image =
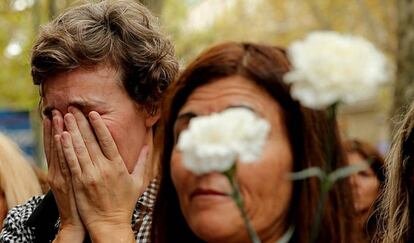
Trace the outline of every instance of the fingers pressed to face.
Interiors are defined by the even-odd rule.
[[[53,117],[52,120],[53,124],[53,129],[52,131],[53,135],[61,134],[63,132],[64,126],[63,117],[61,113],[57,110],[55,108],[52,112]]]
[[[52,142],[53,153],[52,158],[53,156],[53,162],[57,168],[59,165],[61,174],[67,176],[69,172],[64,158],[63,154],[61,150],[60,139],[61,133],[63,132],[64,128],[64,123],[62,114],[57,110],[53,110],[52,113],[53,116],[52,121],[52,135],[51,139],[54,139],[50,142]]]
[[[55,149],[57,150],[57,156],[58,156],[61,173],[64,177],[66,177],[70,175],[69,169],[66,163],[66,162],[62,146],[61,141],[62,134],[58,134],[54,136]]]
[[[80,166],[83,172],[91,170],[93,165],[90,156],[78,127],[75,118],[73,114],[67,113],[64,118],[65,123],[67,130],[69,134],[63,133],[64,137],[63,138],[64,141],[63,146],[66,157],[66,151],[70,151],[64,147],[68,146],[72,148],[74,151]],[[69,135],[70,139],[68,142],[66,139],[67,135]],[[65,158],[68,160],[68,157]]]
[[[47,162],[49,167],[50,167],[49,162],[51,158],[51,154],[52,138],[52,126],[51,121],[49,118],[45,117],[44,119],[43,117],[43,133],[44,149]]]
[[[78,159],[78,158],[73,146],[71,136],[67,131],[63,132],[61,136],[61,140],[62,150],[72,176],[77,177],[75,176],[79,176],[82,172]]]
[[[114,141],[110,132],[106,126],[104,122],[98,113],[94,111],[93,111],[89,113],[89,115],[90,121],[100,145],[100,147],[104,155],[110,160],[115,160],[119,155],[118,149],[117,146]]]
[[[44,145],[45,153],[48,165],[49,170],[52,174],[59,173],[59,164],[57,152],[55,148],[54,136],[61,133],[63,130],[63,122],[61,114],[58,110],[53,110],[52,113],[53,116],[52,119],[46,118],[43,119],[43,125]]]
[[[82,137],[87,149],[89,153],[90,158],[94,161],[99,161],[99,159],[102,155],[102,152],[96,139],[91,126],[89,122],[85,116],[80,110],[75,107],[69,107],[69,112],[72,113],[75,118],[80,134]]]

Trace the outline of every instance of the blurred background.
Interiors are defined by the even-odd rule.
[[[292,41],[303,37],[308,33],[315,30],[333,30],[362,36],[371,41],[386,54],[393,66],[395,73],[394,79],[381,89],[376,98],[351,106],[342,107],[338,118],[342,133],[345,138],[358,138],[373,143],[383,154],[387,151],[392,133],[407,105],[414,96],[414,84],[412,79],[414,72],[414,20],[414,3],[410,0],[140,0],[158,16],[164,30],[171,38],[176,48],[176,53],[182,67],[198,54],[201,50],[214,43],[231,40],[240,41],[249,41],[286,46]],[[32,83],[30,75],[30,50],[34,39],[39,28],[66,8],[80,2],[69,0],[0,0],[0,130],[6,133],[20,145],[29,157],[39,165],[44,168],[38,107],[38,90]]]

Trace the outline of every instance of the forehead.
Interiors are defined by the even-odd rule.
[[[45,92],[46,92],[51,88],[60,88],[70,86],[90,85],[101,84],[112,83],[120,83],[120,76],[118,71],[109,64],[99,64],[94,66],[88,67],[78,67],[71,70],[67,70],[55,73],[49,77],[44,80],[42,85]]]
[[[91,68],[84,68],[80,67],[70,71],[58,73],[46,79],[43,84],[42,91],[42,106],[61,107],[80,102],[103,102],[110,101],[109,97],[115,97],[119,93],[127,95],[122,86],[117,72],[112,67],[105,65],[99,65]]]
[[[195,112],[200,115],[206,115],[213,112],[218,112],[232,106],[248,106],[259,112],[264,111],[266,107],[277,105],[276,101],[264,90],[252,81],[241,76],[232,76],[224,78],[218,79],[197,88],[193,91],[181,109],[179,113],[191,112]]]
[[[347,158],[348,162],[350,165],[359,164],[363,165],[365,169],[371,169],[370,165],[369,165],[367,160],[362,157],[358,152],[348,152],[347,154]]]

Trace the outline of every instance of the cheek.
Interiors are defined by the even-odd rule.
[[[136,133],[142,134],[146,130],[145,123],[145,119],[137,110],[132,110],[128,113],[113,113],[106,115],[101,115],[104,122],[110,131],[113,137],[126,136],[122,139],[126,139],[136,137]]]
[[[180,197],[180,202],[184,196],[182,195],[186,193],[186,185],[189,185],[188,181],[191,174],[183,167],[183,163],[181,161],[181,154],[174,149],[172,153],[170,167],[171,165],[171,175],[172,181],[179,197]]]
[[[288,174],[292,171],[293,162],[289,147],[282,144],[269,143],[261,161],[254,164],[241,164],[239,172],[239,179],[243,195],[245,199],[247,210],[251,212],[253,219],[259,227],[267,225],[269,221],[273,221],[278,219],[283,221],[283,219],[288,210],[291,198],[293,187],[293,183],[289,179]]]
[[[130,147],[136,145],[132,142],[135,141],[140,140],[144,138],[145,132],[145,127],[141,125],[139,121],[138,120],[136,124],[129,124],[125,122],[119,122],[111,120],[104,120],[104,121],[114,140],[117,145],[119,146],[124,143],[127,143]]]
[[[240,165],[240,178],[239,180],[242,188],[250,199],[252,205],[256,205],[259,203],[264,201],[273,204],[279,204],[280,206],[281,201],[285,204],[290,200],[293,183],[288,178],[288,174],[290,171],[290,166],[285,164],[277,164],[274,161],[274,165],[270,165],[266,163],[255,166],[247,166],[243,170]]]
[[[376,195],[378,193],[379,189],[379,183],[375,176],[367,178],[366,178],[363,182],[361,186],[363,189],[365,193],[369,193],[371,195]]]
[[[187,216],[191,214],[190,203],[191,205],[190,199],[191,189],[190,187],[196,184],[194,175],[184,168],[183,164],[181,160],[181,154],[174,149],[171,156],[170,168],[171,178],[177,194],[179,202],[180,207],[183,214],[188,220]]]
[[[147,132],[143,122],[140,118],[135,119],[131,116],[122,117],[114,116],[107,116],[103,115],[102,118],[110,133],[114,141],[117,146],[118,150],[126,165],[129,172],[132,172],[139,155],[140,150],[144,144],[145,137]]]

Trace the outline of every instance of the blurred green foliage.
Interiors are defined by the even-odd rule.
[[[392,60],[396,47],[396,0],[311,0],[307,1],[299,0],[228,0],[224,1],[210,0],[200,0],[195,3],[183,5],[181,0],[165,0],[162,16],[163,24],[166,29],[172,36],[176,49],[177,55],[185,63],[189,61],[203,49],[214,43],[231,40],[236,41],[251,41],[285,46],[295,39],[302,37],[308,32],[322,29],[331,30],[360,35],[370,40],[386,52]],[[198,20],[212,15],[216,15],[215,21],[204,25],[200,28],[192,27],[191,22],[201,22]]]
[[[41,24],[45,23],[55,14],[57,10],[62,9],[73,3],[75,1],[67,0],[52,1],[46,0],[2,0],[0,7],[0,65],[2,70],[0,73],[0,108],[14,110],[33,110],[37,107],[38,101],[38,89],[32,83],[30,72],[30,52],[37,32]]]
[[[11,1],[2,1],[0,8],[1,15],[0,18],[0,55],[1,53],[0,65],[2,70],[0,73],[0,108],[22,109],[35,106],[35,91],[31,84],[29,72],[29,51],[34,33],[35,28],[33,25],[33,17],[31,10],[27,9],[22,11],[14,11]]]
[[[201,50],[214,43],[224,41],[254,41],[285,46],[294,39],[304,36],[307,32],[318,29],[329,29],[363,35],[388,53],[392,60],[396,49],[396,0],[308,0],[204,0],[139,0],[155,8],[154,12],[160,12],[160,18],[164,29],[171,37],[176,47],[176,53],[183,66],[198,54]],[[38,102],[38,92],[36,87],[32,85],[30,74],[30,50],[37,31],[40,25],[47,22],[50,18],[77,1],[74,0],[3,0],[0,3],[0,64],[1,68],[0,77],[0,108],[19,109],[35,109]],[[203,22],[203,18],[208,19],[207,24]]]

